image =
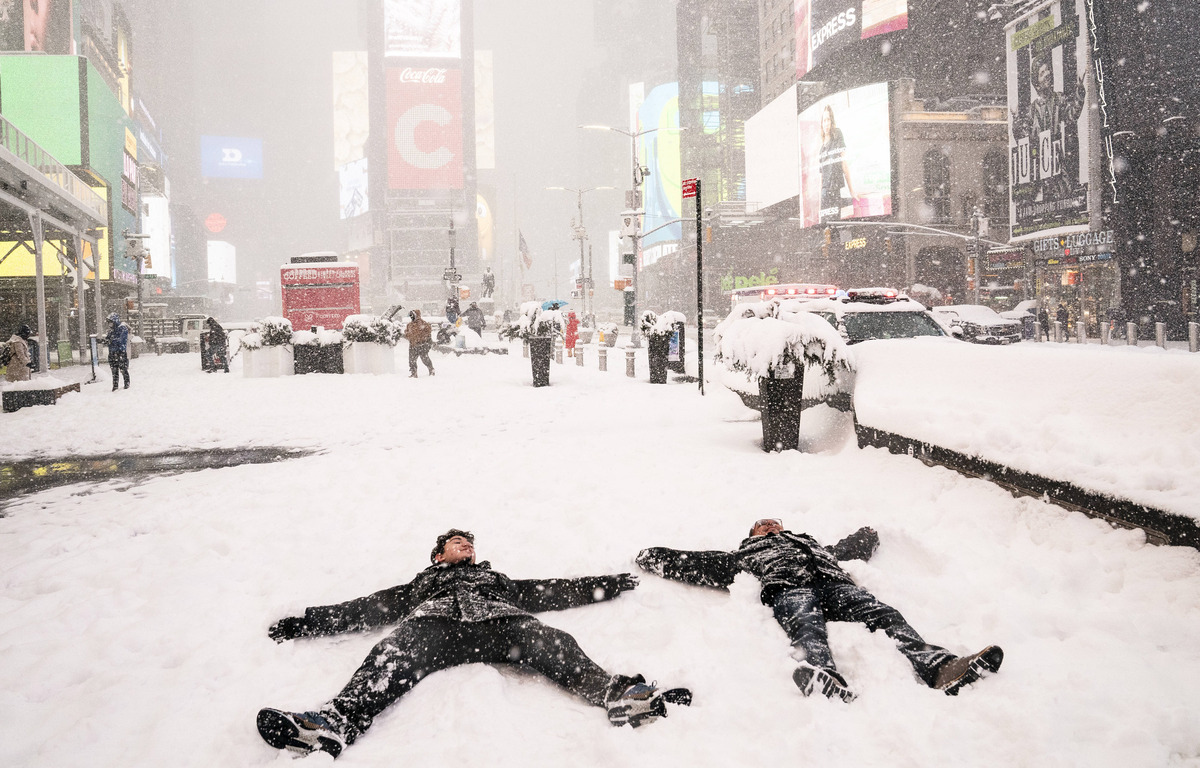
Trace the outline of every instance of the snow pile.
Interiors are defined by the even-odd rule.
[[[777,303],[748,304],[718,324],[714,332],[717,349],[714,360],[731,370],[745,373],[753,379],[772,377],[794,377],[797,365],[822,371],[827,384],[832,385],[844,374],[853,374],[854,366],[846,345],[838,332],[823,318],[809,312],[795,312],[781,311]]]
[[[293,346],[314,346],[321,347],[340,346],[343,342],[343,332],[331,329],[322,329],[315,332],[307,330],[297,331],[293,333],[291,342]]]
[[[359,314],[348,316],[343,323],[343,329],[342,334],[345,341],[351,343],[359,342],[383,344],[389,346],[395,346],[403,334],[400,325],[378,316]]]

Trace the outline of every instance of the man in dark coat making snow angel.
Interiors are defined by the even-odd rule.
[[[955,696],[961,688],[998,669],[1004,656],[1000,647],[990,646],[972,656],[957,657],[945,649],[926,643],[901,614],[855,583],[838,561],[870,558],[879,544],[876,531],[864,527],[831,547],[823,547],[810,535],[784,530],[779,519],[757,520],[736,551],[688,551],[651,547],[640,552],[635,561],[645,570],[667,578],[710,587],[727,588],[741,570],[754,575],[762,584],[760,600],[773,609],[775,618],[789,636],[800,663],[792,678],[806,697],[815,689],[828,697],[850,702],[856,697],[835,666],[827,638],[826,621],[860,622],[873,631],[881,629],[896,642],[922,682]]]
[[[595,706],[604,707],[612,724],[638,726],[666,715],[665,703],[690,704],[690,693],[684,689],[661,691],[640,676],[610,675],[587,656],[570,634],[542,623],[530,613],[568,608],[608,600],[637,586],[637,577],[629,573],[572,579],[514,580],[492,569],[487,562],[476,563],[472,533],[453,529],[438,537],[430,557],[433,564],[410,582],[341,604],[307,608],[302,616],[281,619],[270,627],[269,636],[277,641],[369,629],[393,623],[399,626],[375,646],[340,693],[317,710],[298,713],[267,708],[258,712],[258,732],[271,746],[304,754],[322,750],[336,756],[369,727],[376,716],[432,672],[468,663],[515,664],[533,669]]]

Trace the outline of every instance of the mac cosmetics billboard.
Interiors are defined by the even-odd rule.
[[[678,83],[668,83],[654,88],[646,96],[637,109],[638,130],[645,132],[638,140],[640,156],[644,165],[650,169],[650,175],[643,181],[644,207],[643,231],[648,233],[640,239],[643,249],[664,241],[679,242],[682,237],[682,226],[678,221],[682,211],[682,186],[680,144]],[[657,231],[649,231],[661,226]]]
[[[798,119],[798,137],[800,172],[800,217],[805,227],[834,221],[892,215],[891,126],[888,83],[883,82],[843,91],[824,97],[801,112]]]
[[[748,210],[758,210],[797,196],[799,192],[799,158],[797,100],[797,86],[793,85],[744,123],[746,175],[746,197]]]
[[[72,27],[73,13],[71,0],[10,0],[0,3],[0,50],[9,51],[43,52],[49,54],[70,54],[74,52]]]

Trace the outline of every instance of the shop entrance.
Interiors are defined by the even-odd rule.
[[[1107,260],[1099,263],[1053,267],[1043,267],[1038,270],[1038,294],[1052,321],[1059,303],[1065,304],[1069,313],[1071,327],[1069,331],[1073,337],[1076,322],[1083,319],[1088,337],[1099,338],[1101,323],[1111,320],[1120,306],[1119,272],[1115,260]]]

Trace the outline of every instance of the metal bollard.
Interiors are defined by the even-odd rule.
[[[1041,342],[1043,334],[1043,329],[1039,321],[1034,321],[1034,342]]]
[[[563,344],[562,339],[555,337],[555,361],[558,365],[563,363]]]
[[[629,377],[635,377],[635,354],[636,350],[631,347],[626,349],[626,375]]]
[[[1086,325],[1084,321],[1078,321],[1076,325],[1076,342],[1080,344],[1085,344],[1087,340],[1086,331]]]
[[[1188,322],[1189,348],[1189,352],[1196,352],[1200,351],[1200,323],[1194,322]]]
[[[1053,327],[1053,338],[1056,343],[1061,343],[1063,340],[1063,324],[1059,321],[1056,320],[1052,321]]]
[[[1155,344],[1161,348],[1166,348],[1166,327],[1164,322],[1155,322]]]
[[[530,347],[528,341],[522,341],[523,353],[523,358],[530,358]]]
[[[1132,322],[1126,322],[1126,344],[1129,345],[1137,346],[1138,342],[1138,327],[1136,323]]]
[[[575,360],[577,367],[583,367],[585,363],[584,362],[584,351],[583,346],[577,345],[574,350],[574,354]]]
[[[1112,326],[1112,322],[1102,322],[1100,325],[1100,343],[1103,345],[1109,345],[1111,338]]]
[[[607,371],[607,348],[601,345],[598,349],[598,366],[600,371]]]

